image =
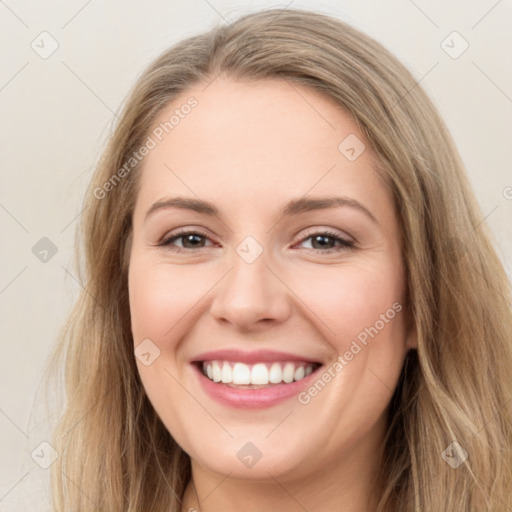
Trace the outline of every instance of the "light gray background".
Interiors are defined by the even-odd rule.
[[[385,0],[380,2],[367,0],[252,2],[220,0],[136,1],[63,0],[37,3],[10,0],[0,1],[0,131],[1,148],[0,221],[1,225],[0,326],[1,331],[0,382],[0,510],[45,510],[44,503],[48,498],[44,480],[49,475],[29,455],[48,435],[49,422],[33,412],[40,406],[38,394],[41,372],[50,347],[82,284],[77,280],[73,263],[73,240],[84,190],[120,102],[149,60],[180,39],[264,6],[308,8],[340,17],[378,39],[410,68],[439,108],[458,145],[481,206],[484,218],[494,233],[501,256],[510,277],[512,265],[512,122],[512,72],[510,55],[512,47],[512,0]],[[59,250],[46,264],[32,254],[32,247],[43,237],[48,237]],[[48,52],[51,40],[40,41],[45,30],[58,42],[58,49],[45,60],[31,48],[31,43]],[[462,48],[463,41],[449,35],[456,30],[470,47],[456,60],[446,53],[441,44],[453,46],[452,55]]]

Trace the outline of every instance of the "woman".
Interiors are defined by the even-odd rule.
[[[55,510],[164,511],[296,510],[321,511],[501,511],[511,507],[512,431],[510,368],[512,364],[510,294],[505,273],[491,245],[453,143],[436,110],[407,70],[379,44],[339,20],[300,10],[270,10],[250,15],[174,46],[154,62],[136,83],[91,183],[82,224],[84,271],[88,285],[76,306],[54,355],[55,365],[66,364],[67,405],[53,442],[60,459],[52,466]]]

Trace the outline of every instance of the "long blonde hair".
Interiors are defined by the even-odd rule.
[[[133,352],[127,285],[132,214],[137,191],[137,166],[99,198],[96,192],[120,170],[144,141],[159,111],[193,84],[210,81],[222,72],[234,78],[277,79],[308,85],[334,99],[354,117],[379,160],[379,170],[392,191],[403,237],[403,260],[408,282],[408,310],[417,334],[418,348],[408,354],[391,406],[382,471],[384,488],[379,497],[378,512],[502,511],[512,506],[512,384],[509,376],[512,366],[510,288],[505,272],[491,244],[453,142],[438,113],[412,75],[380,44],[339,20],[307,11],[273,9],[244,16],[231,24],[182,41],[162,54],[141,76],[129,96],[86,194],[77,252],[84,288],[62,333],[51,360],[52,375],[64,367],[66,403],[52,442],[60,456],[52,467],[52,491],[55,511],[164,512],[179,511],[185,486],[190,478],[190,461],[165,428],[150,403],[139,378]]]

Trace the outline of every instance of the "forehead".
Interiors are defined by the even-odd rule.
[[[361,200],[368,194],[370,201],[385,201],[386,190],[374,169],[376,160],[353,118],[331,98],[305,85],[279,79],[261,81],[237,80],[221,76],[209,84],[197,84],[183,93],[161,111],[150,132],[156,144],[143,161],[138,203],[149,204],[168,193],[229,201],[241,209],[273,203],[282,203],[291,197],[300,197],[306,194],[321,195],[337,193]]]

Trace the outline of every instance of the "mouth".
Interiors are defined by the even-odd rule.
[[[238,362],[218,360],[211,360],[197,363],[203,375],[212,382],[217,383],[221,383],[233,388],[250,389],[258,389],[301,381],[320,367],[320,363],[312,363],[304,361],[290,361],[258,362],[254,364],[247,364],[242,362]]]
[[[323,363],[296,355],[270,351],[257,351],[249,353],[236,350],[223,350],[203,354],[190,362],[202,388],[208,396],[221,404],[236,408],[264,408],[273,406],[285,400],[295,397],[315,379]]]

